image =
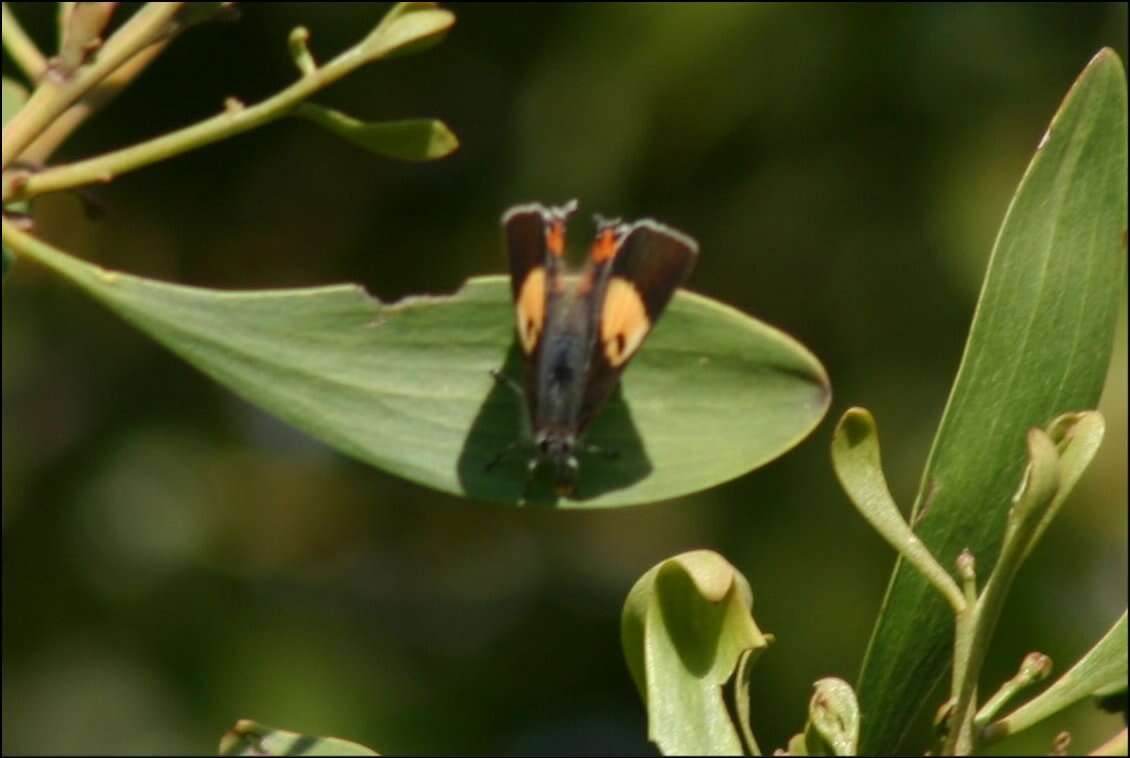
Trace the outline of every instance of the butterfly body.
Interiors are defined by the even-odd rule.
[[[577,482],[579,438],[611,396],[622,373],[671,297],[690,272],[697,254],[697,245],[689,237],[649,219],[630,224],[597,218],[597,231],[585,270],[577,277],[566,276],[564,258],[565,224],[576,208],[576,201],[552,209],[536,204],[517,206],[502,216],[509,258],[518,341],[525,363],[523,390],[532,427],[536,454],[531,465],[550,464],[558,493],[569,494]]]

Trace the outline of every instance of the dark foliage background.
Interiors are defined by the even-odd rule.
[[[454,158],[421,166],[382,161],[297,120],[279,123],[94,189],[107,215],[90,222],[73,196],[45,197],[35,209],[43,235],[87,260],[151,277],[221,288],[283,287],[358,280],[383,299],[454,290],[468,276],[505,270],[497,219],[513,202],[581,198],[584,212],[658,217],[698,237],[703,252],[690,286],[791,332],[826,362],[836,395],[830,417],[800,448],[762,471],[681,501],[607,512],[541,512],[483,506],[424,490],[341,457],[236,398],[32,263],[19,261],[3,287],[3,752],[208,752],[237,717],[364,742],[383,752],[649,753],[643,711],[619,652],[619,608],[634,579],[663,557],[699,546],[721,551],[751,579],[757,619],[779,642],[759,663],[754,707],[762,746],[772,750],[801,727],[812,680],[831,674],[854,680],[894,557],[839,493],[827,456],[832,423],[849,404],[874,411],[895,496],[908,508],[958,361],[995,231],[1028,160],[1071,81],[1103,44],[1127,56],[1126,5],[457,5],[458,25],[437,49],[363,69],[319,99],[361,118],[442,117],[463,142]],[[994,688],[1030,649],[1047,651],[1063,671],[1121,614],[1127,600],[1127,343],[1124,317],[1102,408],[1109,427],[1100,457],[1023,573],[1005,613],[985,687]],[[176,43],[126,95],[74,137],[57,159],[94,154],[211,116],[231,94],[251,103],[295,77],[284,43],[291,26],[307,24],[315,54],[324,61],[380,19],[385,5],[247,4],[238,23],[195,28]],[[1000,750],[1045,751],[1056,728],[1074,729],[1073,749],[1088,750],[1122,723],[1088,706]],[[44,48],[54,38],[52,6],[14,8]],[[574,241],[589,234],[584,217],[573,227]]]

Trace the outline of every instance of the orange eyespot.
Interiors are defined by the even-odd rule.
[[[544,322],[546,297],[546,270],[540,267],[531,270],[522,285],[516,303],[516,319],[521,346],[526,354],[532,353],[540,336]]]
[[[559,221],[551,224],[547,230],[546,235],[546,242],[549,252],[555,256],[559,257],[564,254],[564,242],[565,232],[564,223]]]
[[[617,247],[617,242],[615,234],[611,228],[606,228],[599,233],[593,245],[591,255],[594,262],[601,263],[614,257]]]
[[[609,281],[601,315],[601,341],[606,358],[611,366],[618,367],[625,363],[639,347],[650,328],[650,322],[641,296],[632,284],[624,278],[616,277]]]

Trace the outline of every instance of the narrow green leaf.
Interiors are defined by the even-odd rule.
[[[855,694],[850,685],[841,679],[830,677],[816,681],[814,685],[815,691],[809,706],[809,718],[811,725],[830,749],[832,754],[838,756],[848,756],[857,754],[857,746],[859,735],[859,710]]]
[[[1025,729],[1089,696],[1104,696],[1126,688],[1128,675],[1127,650],[1127,613],[1125,612],[1108,632],[1080,661],[1037,697],[986,728],[985,737],[989,740],[998,739]]]
[[[525,402],[507,386],[493,381],[488,371],[501,368],[512,377],[520,376],[522,362],[512,345],[514,329],[508,279],[498,276],[472,279],[454,296],[412,298],[385,306],[354,285],[278,291],[226,292],[167,284],[110,271],[79,261],[4,223],[4,238],[16,251],[51,267],[219,382],[344,453],[426,486],[480,500],[506,503],[537,502],[572,507],[627,505],[677,497],[734,478],[775,458],[802,440],[825,414],[831,396],[822,366],[802,346],[783,334],[720,303],[681,291],[623,377],[622,388],[595,422],[586,440],[617,455],[582,454],[579,485],[573,499],[557,500],[543,470],[527,490],[526,454],[514,453],[489,472],[486,465],[522,435]]]
[[[317,737],[276,729],[248,720],[240,720],[221,738],[218,751],[222,756],[371,756],[379,754],[364,746],[343,739],[332,737]]]
[[[869,411],[861,408],[851,408],[845,412],[836,428],[831,446],[833,466],[841,484],[852,502],[864,517],[896,550],[922,573],[948,601],[955,612],[959,612],[966,606],[961,591],[950,575],[934,558],[905,522],[889,491],[881,466],[879,442],[874,420]]]
[[[1057,414],[1096,406],[1110,358],[1121,290],[1126,277],[1127,118],[1125,74],[1116,53],[1105,48],[1087,66],[1061,105],[1016,192],[996,242],[960,368],[930,454],[911,520],[916,533],[942,565],[951,565],[960,550],[969,547],[980,565],[993,566],[1001,543],[1005,515],[1025,462],[1023,447],[1026,429],[1046,426]],[[863,666],[858,690],[863,718],[861,752],[895,753],[915,714],[944,675],[949,659],[953,627],[948,609],[918,573],[898,561]]]
[[[742,742],[723,701],[723,687],[734,673],[742,652],[749,650],[755,655],[769,645],[751,615],[752,594],[747,580],[719,554],[700,549],[665,560],[644,574],[629,593],[622,616],[622,644],[627,664],[648,711],[649,737],[664,754],[691,755],[734,755],[742,753]]]
[[[401,2],[389,11],[378,25],[358,47],[358,53],[369,61],[418,52],[439,42],[455,20],[455,15],[431,2]]]
[[[410,161],[425,161],[446,157],[458,148],[458,140],[443,122],[432,119],[414,119],[386,122],[364,122],[331,109],[309,103],[302,103],[295,109],[294,114],[306,119],[363,148],[380,155]]]

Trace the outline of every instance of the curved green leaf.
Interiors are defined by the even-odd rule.
[[[928,461],[910,523],[942,566],[951,565],[960,551],[968,546],[981,566],[993,566],[1000,546],[1005,515],[1025,464],[1025,433],[1031,427],[1043,428],[1058,414],[1096,406],[1110,358],[1120,297],[1126,273],[1127,123],[1125,74],[1115,52],[1105,48],[1088,64],[1056,114],[1013,199],[995,245],[960,368]],[[917,710],[923,706],[948,666],[953,627],[948,608],[919,574],[898,561],[866,656],[858,688],[863,717],[861,752],[895,753]]]
[[[812,729],[827,748],[827,752],[816,753],[811,750],[813,745],[809,745],[808,755],[827,754],[838,756],[848,756],[857,754],[857,746],[859,735],[859,710],[855,694],[850,685],[841,679],[833,677],[821,679],[814,683],[815,691],[809,705],[809,723]]]
[[[844,413],[834,433],[831,447],[833,466],[841,485],[857,509],[871,525],[904,558],[912,563],[936,588],[949,601],[955,612],[963,610],[966,604],[960,589],[947,571],[939,565],[930,552],[914,534],[903,518],[891,495],[882,470],[877,430],[872,415],[864,408],[850,408]]]
[[[506,277],[474,278],[453,296],[412,298],[386,306],[352,285],[278,291],[228,292],[173,285],[106,270],[71,257],[5,223],[4,238],[12,247],[57,271],[197,367],[236,392],[341,451],[400,476],[443,491],[498,503],[558,502],[544,476],[534,479],[528,491],[524,455],[511,455],[489,472],[486,465],[523,434],[524,402],[510,387],[491,380],[490,369],[518,377],[521,363],[513,346],[513,316]],[[594,424],[586,440],[619,456],[583,455],[575,499],[559,501],[561,506],[594,507],[643,503],[683,495],[729,480],[777,457],[805,437],[825,414],[831,396],[823,369],[814,357],[789,337],[733,309],[695,294],[680,292],[624,376],[622,388]]]
[[[400,2],[388,12],[378,25],[358,46],[358,53],[368,61],[418,52],[439,42],[448,29],[454,24],[455,16],[450,11],[439,8],[432,2]]]
[[[380,155],[410,161],[425,161],[446,157],[458,148],[458,140],[443,122],[433,119],[413,119],[385,122],[364,122],[331,109],[309,103],[303,103],[296,107],[294,113],[363,148]]]
[[[744,651],[756,655],[769,645],[751,615],[752,595],[748,582],[730,563],[713,551],[697,550],[665,560],[644,574],[630,591],[624,607],[621,626],[623,651],[630,671],[648,711],[649,737],[663,753],[681,755],[734,755],[742,753],[742,742],[723,699],[723,686],[731,678]]]
[[[343,739],[331,737],[315,737],[272,728],[249,720],[240,720],[220,740],[218,752],[224,756],[371,756],[379,754],[364,746]]]
[[[1031,552],[1059,511],[1062,505],[1097,452],[1105,431],[1105,421],[1097,410],[1063,414],[1048,426],[1048,433],[1059,451],[1058,468],[1058,488],[1054,499],[1028,541],[1022,560]]]
[[[986,728],[986,739],[996,739],[1025,729],[1089,696],[1103,696],[1126,690],[1128,673],[1127,632],[1127,612],[1122,616],[1095,646],[1068,671],[1042,693],[1007,716]]]

